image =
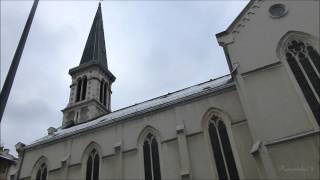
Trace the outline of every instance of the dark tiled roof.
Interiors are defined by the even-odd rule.
[[[97,63],[101,65],[108,70],[106,51],[104,34],[103,25],[102,14],[101,9],[101,5],[99,2],[99,6],[96,13],[90,32],[86,43],[80,63],[80,65],[87,64],[85,63],[93,62]]]

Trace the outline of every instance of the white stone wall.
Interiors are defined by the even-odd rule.
[[[244,111],[248,120],[248,125],[254,142],[261,142],[267,146],[262,145],[259,152],[256,156],[257,164],[262,163],[258,166],[261,178],[287,179],[298,178],[302,179],[319,178],[319,156],[314,154],[320,154],[319,147],[319,127],[291,71],[288,67],[286,60],[282,58],[279,51],[281,43],[281,39],[287,34],[291,32],[301,32],[310,36],[312,41],[316,42],[315,48],[319,51],[319,1],[314,0],[298,1],[268,1],[257,1],[251,5],[241,18],[228,30],[228,34],[218,37],[218,41],[225,47],[231,62],[232,68],[237,68],[233,74]],[[278,3],[282,3],[287,7],[288,13],[284,16],[280,18],[272,18],[268,11],[271,6]],[[291,167],[291,171],[284,168],[288,166]],[[274,144],[278,141],[282,142]]]
[[[59,141],[26,150],[23,164],[21,169],[20,178],[29,177],[31,176],[33,166],[39,158],[43,156],[48,159],[49,167],[49,179],[54,179],[58,177],[70,179],[75,179],[84,178],[85,166],[83,163],[83,159],[86,149],[90,143],[98,144],[101,148],[102,164],[101,162],[100,179],[144,179],[143,168],[142,150],[139,145],[139,137],[146,127],[151,127],[157,131],[161,140],[160,147],[161,170],[163,179],[181,179],[181,174],[189,174],[189,177],[194,179],[213,178],[217,179],[217,174],[215,168],[215,164],[209,149],[211,148],[203,128],[204,117],[207,111],[213,108],[222,109],[230,117],[232,125],[229,131],[234,143],[239,169],[241,177],[250,178],[257,178],[258,174],[255,166],[253,157],[249,153],[252,142],[245,118],[240,105],[237,93],[233,88],[221,93],[213,95],[181,104],[139,117],[122,121],[121,122],[63,139]],[[177,130],[178,125],[184,125],[184,129]],[[65,166],[61,161],[67,159]],[[121,141],[121,147],[117,148],[117,147]]]

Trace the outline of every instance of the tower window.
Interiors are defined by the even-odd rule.
[[[84,100],[86,97],[87,81],[87,79],[85,75],[83,78],[82,93],[81,100]]]
[[[143,145],[144,166],[145,178],[147,180],[161,180],[160,162],[159,159],[158,143],[156,139],[153,135],[149,133],[146,138]]]
[[[44,162],[43,165],[42,163],[38,171],[37,172],[36,176],[36,180],[46,180],[47,178],[47,168],[45,164]]]
[[[107,95],[108,99],[107,98],[108,105],[107,106],[109,110],[111,109],[110,105],[111,107],[111,89],[110,88],[112,87],[109,86],[107,91],[108,93],[108,97]]]
[[[77,81],[77,89],[76,98],[76,102],[80,101],[81,88],[82,82],[82,81],[80,77]]]
[[[107,95],[107,83],[105,83],[104,86],[104,94],[103,103],[106,107]]]
[[[99,99],[102,104],[103,102],[103,90],[104,86],[104,82],[103,79],[100,83],[100,94],[98,95],[100,95]]]
[[[99,178],[99,169],[100,159],[98,154],[96,150],[94,149],[93,149],[90,154],[87,161],[86,179],[87,180],[98,180]]]
[[[292,71],[297,82],[302,91],[305,98],[310,107],[310,108],[314,115],[319,126],[320,124],[320,66],[320,58],[319,54],[314,47],[307,43],[303,41],[299,40],[292,40],[287,44],[285,55],[286,55],[286,59],[291,70]]]
[[[238,173],[235,162],[228,134],[225,125],[222,120],[218,117],[214,115],[210,118],[209,125],[209,133],[213,154],[217,169],[219,179],[221,180],[223,179],[230,180],[239,179]]]
[[[74,122],[78,123],[79,117],[79,113],[78,110],[75,114],[75,117]]]

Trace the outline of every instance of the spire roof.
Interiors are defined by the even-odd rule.
[[[107,63],[106,51],[104,34],[101,8],[101,4],[100,2],[92,25],[83,53],[80,63],[80,65],[85,64],[92,62],[98,63],[99,64],[106,68],[108,68]]]

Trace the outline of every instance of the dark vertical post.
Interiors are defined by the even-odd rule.
[[[15,76],[23,51],[28,35],[35,13],[39,0],[34,0],[34,2],[29,15],[22,34],[18,45],[16,50],[6,78],[0,95],[0,123],[2,119],[2,118],[6,105],[10,92]]]

